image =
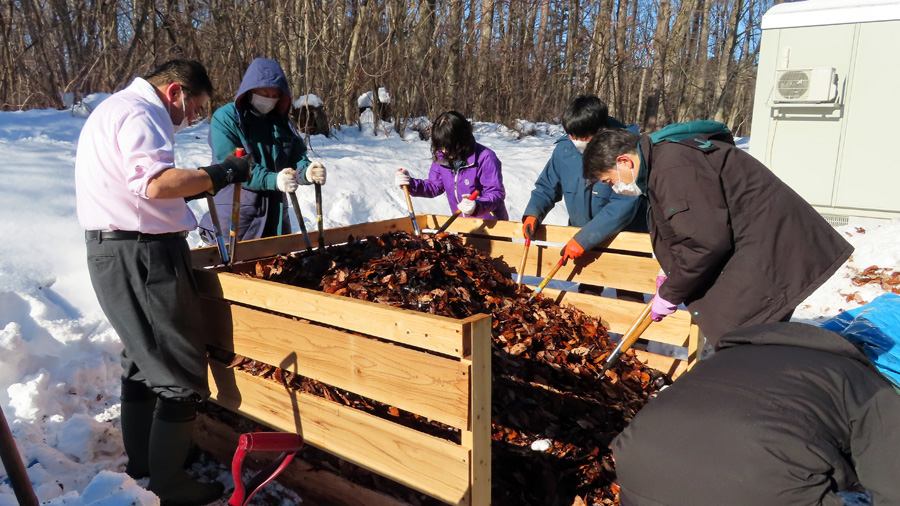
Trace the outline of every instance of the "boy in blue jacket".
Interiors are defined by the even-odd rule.
[[[523,217],[523,233],[527,237],[534,240],[537,227],[558,202],[564,199],[569,215],[568,225],[582,228],[567,244],[562,253],[567,260],[576,258],[624,230],[636,232],[647,232],[646,207],[638,197],[613,193],[609,186],[596,183],[588,185],[583,178],[582,155],[587,144],[600,128],[625,128],[624,124],[608,116],[608,106],[596,96],[578,95],[567,107],[562,118],[562,124],[568,136],[559,139],[551,157],[536,182]]]

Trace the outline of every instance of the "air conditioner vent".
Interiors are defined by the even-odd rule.
[[[837,95],[837,80],[834,67],[823,67],[822,68],[786,69],[776,70],[776,75],[773,97],[775,103],[812,103],[833,102]]]

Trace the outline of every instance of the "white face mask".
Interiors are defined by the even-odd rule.
[[[637,186],[633,168],[631,170],[633,182],[627,184],[621,181],[621,179],[612,186],[612,191],[617,194],[636,196],[642,195],[641,189]],[[617,163],[617,174],[619,174],[619,169]]]
[[[278,102],[280,98],[270,98],[261,96],[254,93],[252,93],[250,103],[260,114],[266,114],[273,110]]]
[[[587,141],[583,141],[574,139],[571,139],[571,140],[575,147],[579,152],[583,154],[585,150],[588,143]]]
[[[182,105],[183,117],[182,121],[178,124],[173,123],[174,131],[176,133],[188,127],[189,123],[188,118],[186,112],[186,108],[185,104],[186,98],[183,94],[182,97]],[[167,105],[167,109],[170,115],[171,120],[171,101]]]

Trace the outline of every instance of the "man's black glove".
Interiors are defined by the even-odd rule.
[[[220,163],[205,167],[200,167],[199,170],[205,170],[211,179],[213,185],[210,191],[213,195],[217,194],[221,189],[230,184],[237,183],[241,183],[249,180],[251,164],[248,157],[240,158],[230,154],[225,160]]]

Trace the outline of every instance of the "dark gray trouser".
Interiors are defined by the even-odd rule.
[[[177,401],[199,402],[210,395],[207,379],[206,341],[200,306],[200,297],[191,267],[187,242],[183,239],[162,240],[87,240],[88,266],[92,284],[102,309],[124,344],[121,361],[124,370],[122,380],[144,383],[160,397]]]

